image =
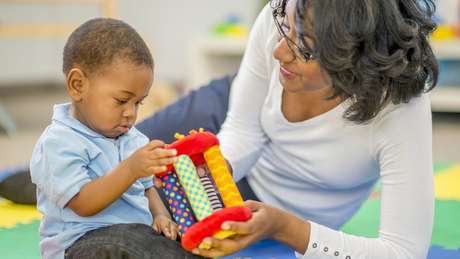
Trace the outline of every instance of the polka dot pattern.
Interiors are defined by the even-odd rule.
[[[179,232],[181,235],[185,233],[189,227],[193,225],[196,221],[192,212],[192,210],[186,198],[185,192],[179,182],[178,178],[173,172],[162,177],[161,178],[162,183],[162,187],[163,192],[167,198],[168,205],[173,215],[174,219],[177,223],[179,227]]]

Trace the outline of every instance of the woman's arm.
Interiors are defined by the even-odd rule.
[[[377,116],[373,125],[373,139],[370,143],[376,163],[380,167],[381,193],[380,222],[379,235],[375,238],[368,238],[347,234],[313,223],[311,229],[310,242],[306,252],[302,258],[329,258],[328,256],[336,252],[348,259],[369,258],[383,259],[388,258],[400,259],[405,258],[413,259],[426,258],[431,240],[434,212],[434,188],[433,181],[431,112],[429,97],[425,95],[418,98],[414,98],[407,104],[391,105]]]
[[[224,223],[223,227],[229,226],[233,230],[243,236],[237,238],[218,241],[211,238],[204,241],[212,244],[213,248],[209,251],[199,250],[194,251],[205,256],[219,256],[231,254],[265,237],[270,237],[289,245],[297,251],[299,258],[329,258],[337,256],[348,259],[369,258],[379,258],[383,259],[392,258],[426,258],[431,238],[434,213],[434,199],[431,142],[431,120],[430,103],[426,95],[413,100],[408,104],[403,104],[404,108],[393,110],[382,117],[375,125],[373,146],[376,162],[380,165],[382,187],[381,200],[380,227],[379,236],[375,238],[362,237],[348,234],[311,222],[304,221],[286,212],[282,212],[267,205],[257,204],[252,220],[243,223],[229,222]],[[251,202],[246,204],[252,208]]]
[[[261,116],[263,104],[267,95],[270,82],[271,73],[269,63],[273,60],[272,53],[272,49],[267,44],[270,34],[275,27],[273,27],[270,7],[266,6],[257,19],[251,31],[245,53],[238,73],[232,84],[230,98],[229,111],[226,119],[218,136],[223,154],[230,162],[234,170],[234,179],[237,181],[244,176],[258,159],[263,146],[267,140],[267,138],[261,125]]]

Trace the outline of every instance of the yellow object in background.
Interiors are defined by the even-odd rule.
[[[249,30],[248,26],[244,25],[241,21],[240,17],[233,15],[229,15],[226,20],[217,24],[213,27],[213,29],[212,33],[217,36],[229,37],[242,38],[246,38],[249,34]]]
[[[460,201],[460,165],[454,167],[447,169],[447,170],[435,175],[435,195],[436,199],[441,200],[453,200]]]
[[[239,37],[244,38],[242,37],[247,37],[247,36],[249,33],[248,28],[241,25],[238,26],[228,26],[225,33],[228,36]]]
[[[37,211],[35,206],[14,204],[13,202],[4,199],[0,199],[0,228],[12,228],[19,224],[28,224],[35,220],[40,220],[43,216]]]
[[[457,38],[457,33],[454,27],[449,25],[439,25],[437,29],[433,32],[432,37],[433,40],[440,40],[438,41],[445,40],[452,40]]]

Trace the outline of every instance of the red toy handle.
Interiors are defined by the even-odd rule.
[[[236,206],[232,207],[226,208],[216,211],[207,217],[196,223],[191,226],[182,237],[181,243],[183,248],[191,252],[194,248],[198,247],[204,238],[212,236],[221,230],[221,225],[226,221],[247,221],[252,217],[252,213],[250,209],[244,206]]]
[[[177,140],[171,144],[167,145],[168,149],[177,149],[177,156],[182,155],[186,155],[190,157],[196,166],[206,163],[202,153],[209,148],[216,145],[219,145],[219,142],[217,138],[213,133],[209,132],[196,132],[187,136]],[[167,174],[174,169],[172,165],[168,165],[166,171],[161,173],[157,173],[155,177],[161,177]]]

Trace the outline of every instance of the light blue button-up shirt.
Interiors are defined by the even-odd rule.
[[[77,194],[84,185],[106,174],[113,169],[123,160],[130,156],[134,151],[148,143],[148,138],[133,127],[130,131],[116,139],[111,139],[95,132],[70,115],[70,103],[55,106],[51,125],[47,127],[35,146],[30,164],[30,168],[32,180],[37,186],[37,207],[44,216],[40,226],[40,247],[42,258],[47,259],[64,258],[64,251],[88,231],[115,224],[124,223],[135,223],[152,224],[152,216],[149,210],[148,201],[144,194],[144,190],[153,186],[152,177],[139,179],[119,198],[112,204],[94,216],[82,218],[65,205]]]

